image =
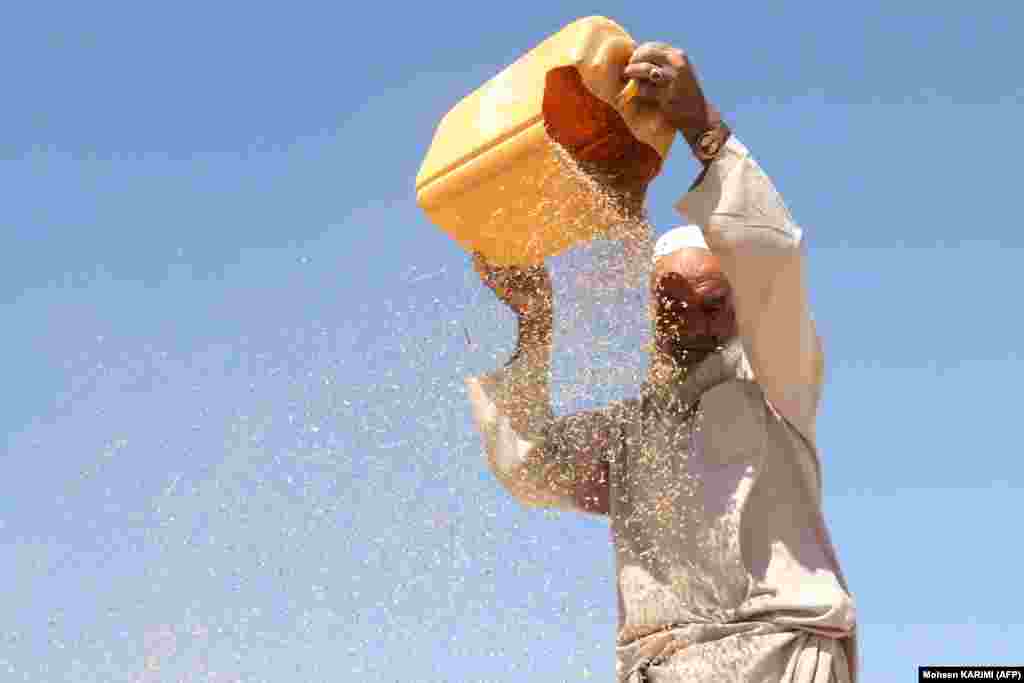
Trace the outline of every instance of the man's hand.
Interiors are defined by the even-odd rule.
[[[705,97],[692,62],[683,51],[664,43],[648,42],[637,47],[624,71],[624,79],[636,79],[639,87],[636,97],[649,103],[658,105],[672,124],[682,133],[692,148],[700,134],[721,124],[721,117],[718,111]]]
[[[544,265],[527,268],[494,266],[487,262],[483,255],[476,251],[473,255],[474,268],[481,278],[483,284],[493,291],[497,297],[521,318],[536,319],[549,319],[552,315],[553,290],[550,275]]]

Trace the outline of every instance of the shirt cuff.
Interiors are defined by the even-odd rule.
[[[730,173],[741,160],[749,156],[749,152],[733,133],[723,146],[719,156],[707,167],[699,184],[692,188],[676,203],[674,208],[693,223],[705,226],[713,212],[722,188]]]
[[[675,205],[676,210],[692,223],[700,226],[707,233],[712,226],[711,218],[724,225],[741,223],[749,227],[764,227],[773,229],[796,244],[801,241],[802,231],[792,218],[785,204],[768,177],[735,135],[731,135],[724,145],[718,158],[709,165],[701,182],[684,195]]]

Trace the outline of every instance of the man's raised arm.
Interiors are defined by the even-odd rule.
[[[608,514],[608,462],[621,450],[623,442],[621,407],[554,418],[550,404],[549,381],[553,323],[552,319],[550,277],[542,268],[524,272],[490,267],[479,256],[474,262],[484,282],[517,314],[518,340],[516,352],[504,367],[482,376],[468,378],[466,382],[474,418],[482,437],[489,467],[506,489],[523,504],[534,507],[550,507],[601,514]]]
[[[769,178],[724,123],[717,108],[706,99],[691,59],[682,51],[664,43],[645,43],[636,49],[623,75],[640,83],[638,98],[659,106],[684,137],[704,169],[691,191],[677,204],[677,209],[702,228],[707,243],[717,256],[732,287],[740,337],[754,373],[772,406],[807,438],[814,440],[814,424],[822,377],[823,357],[809,309],[805,288],[801,247],[802,234]]]
[[[708,245],[717,256],[732,287],[739,333],[755,376],[775,409],[809,439],[814,440],[814,425],[822,378],[823,354],[810,312],[806,290],[802,249],[802,231],[795,223],[773,184],[742,143],[732,136],[723,146],[717,158],[708,165],[699,184],[676,205],[678,210],[702,228]]]

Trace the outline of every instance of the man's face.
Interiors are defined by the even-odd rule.
[[[655,343],[659,350],[678,359],[701,357],[720,348],[737,334],[731,287],[721,270],[718,259],[708,249],[684,248],[664,256],[656,261],[651,281],[652,308],[655,324]]]

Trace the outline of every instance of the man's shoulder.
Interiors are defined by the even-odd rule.
[[[754,378],[733,378],[710,387],[700,395],[700,413],[713,413],[717,417],[723,417],[726,422],[735,422],[743,420],[764,420],[771,407],[760,384]]]
[[[702,395],[700,403],[703,416],[702,429],[710,429],[709,435],[724,444],[730,439],[749,441],[756,439],[792,450],[804,452],[813,462],[812,468],[816,474],[818,469],[813,417],[807,425],[796,425],[774,407],[761,386],[752,378],[735,378],[710,388]]]

